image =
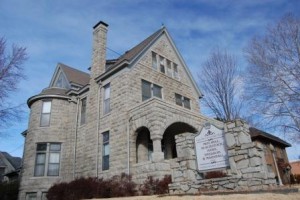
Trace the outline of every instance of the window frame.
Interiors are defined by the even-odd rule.
[[[85,97],[81,99],[81,103],[80,116],[80,125],[82,125],[86,124],[86,119],[87,103],[87,97]]]
[[[36,177],[46,177],[44,176],[50,177],[55,176],[59,176],[60,173],[61,157],[62,144],[58,142],[45,142],[41,143],[36,143],[35,163],[34,166],[34,172],[33,176]],[[58,165],[57,172],[56,174],[51,174],[49,173],[50,167],[50,165],[54,165]],[[55,153],[56,154],[58,154],[58,162],[54,163],[51,162],[50,159],[51,155]],[[38,163],[38,155],[44,155],[44,161],[40,163]],[[57,150],[55,150],[51,149],[51,145],[59,145],[59,149]],[[43,166],[42,173],[38,173],[38,166]],[[39,145],[46,145],[46,148],[44,149],[39,149]]]
[[[142,102],[145,101],[146,101],[152,98],[156,98],[163,99],[163,87],[161,87],[161,86],[150,82],[143,79],[142,80],[142,84],[141,82],[142,86],[141,85],[142,93]],[[144,95],[147,93],[145,92],[144,91],[144,84],[148,84],[150,87],[149,86],[150,90],[151,91],[147,91],[150,95],[150,96],[148,95]],[[159,96],[158,94],[157,96],[155,91],[159,91]],[[158,90],[155,89],[160,89]]]
[[[111,112],[110,100],[111,92],[111,87],[110,83],[107,83],[107,84],[103,86],[103,114],[105,115]],[[108,94],[108,98],[106,95],[107,95],[107,92],[105,91],[109,90]]]
[[[51,117],[52,105],[52,101],[50,100],[45,100],[43,101],[42,102],[41,110],[40,121],[40,127],[49,127],[50,125]],[[46,107],[46,103],[49,103],[50,105],[49,113],[48,111],[47,113],[48,109]],[[47,122],[45,124],[44,120],[45,116],[48,116],[48,120],[46,117]]]
[[[106,131],[102,133],[102,171],[103,171],[109,170],[110,165],[108,164],[110,164],[109,159],[110,161],[110,145],[109,141],[110,137],[109,131]],[[106,152],[106,150],[108,147],[108,152]],[[107,134],[107,138],[106,136]]]
[[[190,98],[188,98],[180,94],[176,93],[175,94],[175,104],[184,108],[191,110],[191,102]],[[189,103],[186,103],[187,102]]]
[[[35,198],[35,200],[37,199],[37,192],[30,192],[26,193],[25,199],[28,200],[32,200],[30,199]],[[35,196],[32,196],[33,195]]]

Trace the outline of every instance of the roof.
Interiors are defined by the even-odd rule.
[[[155,42],[158,37],[163,33],[165,33],[169,39],[181,61],[182,61],[183,67],[186,71],[199,97],[203,96],[198,87],[191,73],[185,63],[183,59],[172,40],[166,28],[162,27],[140,43],[128,51],[127,51],[117,59],[109,60],[106,61],[106,69],[105,73],[96,78],[97,81],[101,80],[102,78],[110,76],[110,75],[119,70],[123,67],[133,63],[139,56],[140,55],[147,50],[148,47]]]
[[[84,86],[88,84],[90,79],[90,75],[89,74],[76,69],[66,65],[62,63],[58,63],[58,64],[61,68],[65,74],[67,79],[72,83],[75,83]]]
[[[270,141],[272,141],[282,146],[287,147],[292,147],[290,146],[292,145],[287,142],[271,134],[255,128],[253,127],[251,127],[249,128],[250,132],[251,138],[261,138],[266,139]]]
[[[3,156],[4,156],[7,160],[15,169],[17,169],[21,167],[21,158],[19,157],[14,157],[9,154],[10,153],[4,152],[0,152],[0,154],[2,154],[2,156],[0,158]],[[2,159],[0,159],[0,167],[1,166],[6,166],[6,165]]]
[[[45,88],[45,90],[44,88],[40,94],[41,95],[66,95],[67,90],[62,88]]]
[[[125,61],[127,61],[129,62],[134,58],[146,47],[153,41],[153,39],[157,37],[164,29],[165,28],[162,28],[160,29],[154,33],[137,45],[128,51],[125,52],[125,54],[121,55],[114,64],[110,67],[107,69],[109,70],[117,66],[121,63]]]

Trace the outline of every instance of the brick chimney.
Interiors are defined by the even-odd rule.
[[[100,21],[93,27],[94,31],[93,32],[93,48],[92,59],[91,74],[91,78],[93,79],[105,72],[106,56],[106,50],[107,34],[107,30],[108,24],[107,24],[102,21]]]

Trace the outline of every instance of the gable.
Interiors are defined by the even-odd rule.
[[[90,76],[86,73],[73,68],[68,66],[61,63],[58,63],[58,64],[55,71],[49,86],[50,88],[54,87],[55,88],[59,88],[68,90],[71,89],[78,90],[89,83]]]
[[[175,79],[185,84],[191,86],[194,92],[198,97],[198,98],[203,96],[199,89],[190,71],[186,65],[182,57],[171,38],[166,29],[167,28],[163,28],[161,32],[150,42],[148,44],[136,57],[132,61],[131,67],[132,66],[147,57],[145,64],[147,63],[148,66],[152,66],[148,64],[152,62],[152,55],[153,53],[157,54],[158,60],[157,58],[157,62],[160,62],[160,58],[165,59],[165,61],[171,62],[171,65],[176,64],[178,69],[178,78]],[[172,75],[170,75],[170,77],[174,78],[174,70],[172,70]],[[167,68],[165,74],[167,74],[168,76]]]

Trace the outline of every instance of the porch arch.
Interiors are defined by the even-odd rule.
[[[196,133],[197,131],[197,129],[189,124],[188,124],[184,122],[174,122],[166,128],[163,134],[162,143],[162,150],[164,153],[164,158],[167,159],[172,159],[177,157],[177,152],[175,139],[175,135],[188,132],[192,133]]]
[[[136,130],[136,138],[135,142],[136,146],[136,163],[138,163],[152,160],[153,144],[152,140],[150,138],[150,132],[148,128],[144,126],[142,126]]]

